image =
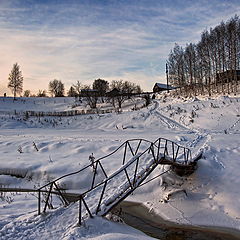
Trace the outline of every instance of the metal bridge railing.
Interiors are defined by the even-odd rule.
[[[143,139],[134,139],[128,140],[122,144],[109,154],[96,160],[93,164],[88,165],[78,171],[60,177],[38,189],[38,214],[45,212],[47,208],[51,209],[54,208],[54,195],[57,195],[61,202],[61,204],[67,206],[70,202],[65,191],[67,190],[66,185],[64,188],[64,180],[75,177],[80,183],[82,177],[87,175],[89,178],[88,184],[82,185],[80,184],[77,190],[82,192],[75,196],[75,200],[79,201],[79,224],[81,224],[82,215],[87,215],[91,217],[96,214],[103,215],[107,213],[113,206],[126,197],[138,187],[154,169],[159,164],[164,160],[185,165],[192,161],[191,150],[164,138],[160,138],[153,142]],[[108,168],[108,164],[115,159],[120,159],[117,168],[113,173]],[[83,212],[83,207],[85,207],[85,212]],[[42,209],[41,203],[43,203],[43,207]]]

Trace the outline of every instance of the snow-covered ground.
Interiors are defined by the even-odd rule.
[[[30,117],[26,119],[24,115],[13,116],[13,111],[66,111],[77,107],[74,98],[27,98],[14,101],[10,98],[0,98],[0,187],[25,188],[35,189],[56,177],[78,170],[89,164],[89,155],[93,153],[96,159],[110,153],[126,140],[136,138],[141,138],[153,141],[160,137],[164,137],[191,148],[194,154],[201,148],[204,152],[204,158],[199,161],[197,171],[188,177],[177,177],[174,173],[169,173],[137,189],[133,195],[129,196],[128,200],[143,202],[150,210],[155,212],[167,219],[175,222],[196,225],[208,225],[228,227],[240,230],[240,201],[239,182],[240,132],[240,97],[227,97],[179,99],[161,96],[147,108],[143,108],[137,111],[129,111],[135,106],[136,102],[127,102],[124,107],[127,112],[101,114],[83,115],[68,117]],[[85,221],[85,227],[76,228],[78,205],[72,204],[67,209],[60,208],[43,216],[37,216],[37,199],[35,194],[24,193],[1,193],[0,209],[1,213],[0,232],[0,239],[74,239],[78,238],[101,239],[148,239],[142,233],[123,224],[113,223],[98,217]],[[74,178],[68,181],[68,186],[72,189],[77,189],[80,183],[85,184],[90,180],[87,174],[80,179]],[[119,167],[119,158],[107,162],[107,171],[112,172]],[[159,166],[153,174],[157,175],[168,167]],[[87,109],[86,104],[78,104],[77,109]],[[105,105],[105,109],[111,106]]]

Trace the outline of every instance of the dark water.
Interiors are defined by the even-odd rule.
[[[124,220],[125,223],[143,232],[152,237],[163,240],[240,240],[240,231],[228,228],[198,226],[182,225],[170,222],[163,219],[159,216],[153,213],[149,213],[149,209],[148,209],[139,203],[127,202],[123,202],[111,212],[118,214],[120,213],[120,217]]]

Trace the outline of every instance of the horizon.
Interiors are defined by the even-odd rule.
[[[240,12],[240,4],[236,0],[226,1],[202,1],[194,2],[187,0],[181,1],[175,0],[168,3],[161,1],[134,0],[130,1],[105,0],[103,1],[91,0],[80,1],[72,0],[66,3],[62,0],[41,1],[25,0],[21,1],[13,0],[2,0],[0,4],[0,32],[0,53],[2,57],[0,61],[0,97],[6,92],[9,97],[11,91],[7,87],[9,74],[14,63],[18,63],[24,79],[22,88],[36,94],[39,90],[48,90],[48,83],[54,79],[61,80],[65,86],[65,92],[78,80],[85,85],[92,84],[94,80],[100,78],[108,81],[119,80],[130,81],[140,85],[145,92],[151,90],[156,82],[166,83],[165,72],[165,64],[169,54],[175,43],[183,46],[191,42],[195,43],[199,41],[201,32],[217,25],[222,21],[226,21]]]

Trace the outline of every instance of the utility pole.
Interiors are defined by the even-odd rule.
[[[167,85],[167,91],[169,94],[169,88],[168,75],[168,64],[166,62],[166,71]]]

